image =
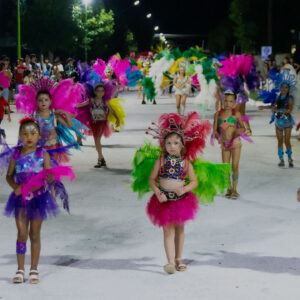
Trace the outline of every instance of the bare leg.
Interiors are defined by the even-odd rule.
[[[292,128],[286,128],[285,131],[285,137],[286,153],[288,157],[289,165],[289,167],[293,167],[292,151],[291,140],[290,142],[291,136]]]
[[[102,149],[101,140],[101,136],[99,137],[95,137],[94,135],[94,140],[96,149],[98,153],[98,160],[101,160],[103,158]]]
[[[290,149],[292,148],[291,143],[291,136],[292,128],[286,128],[284,132],[285,133],[284,140],[286,148],[286,149]]]
[[[181,109],[181,96],[176,94],[175,96],[176,98],[176,106],[178,114],[181,114],[180,107]]]
[[[167,258],[169,264],[175,264],[175,227],[171,225],[169,226],[165,226],[163,227],[164,237],[164,245]]]
[[[176,259],[178,258],[182,258],[183,247],[184,243],[184,226],[179,226],[179,225],[175,227],[175,255]]]
[[[231,157],[231,151],[229,150],[222,150],[222,162],[225,163],[230,163]],[[230,174],[229,176],[229,183],[231,187],[231,183]]]
[[[42,220],[40,219],[36,220],[32,220],[30,223],[30,230],[29,234],[31,243],[31,270],[37,270],[38,265],[40,256],[41,245],[40,234],[42,224]]]
[[[142,92],[142,86],[138,86],[138,98],[139,100]]]
[[[29,221],[26,219],[20,218],[16,218],[16,224],[18,232],[17,239],[17,240],[22,243],[26,243],[28,238],[28,233]],[[25,254],[17,254],[18,271],[19,270],[24,270],[25,260]]]
[[[275,128],[276,130],[276,134],[278,142],[278,148],[281,148],[282,150],[283,146],[283,131],[280,131],[276,126]]]
[[[234,148],[231,150],[232,154],[232,172],[233,170],[232,179],[232,190],[233,192],[237,192],[238,179],[239,173],[239,164],[241,152],[241,146],[237,146],[239,147]]]
[[[184,115],[186,106],[187,95],[183,95],[182,98],[182,107],[183,107],[182,111],[182,115]]]

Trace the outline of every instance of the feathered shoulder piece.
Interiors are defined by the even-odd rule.
[[[159,140],[161,147],[169,134],[174,133],[178,134],[181,138],[184,145],[186,149],[186,158],[190,160],[195,160],[198,154],[202,154],[202,152],[205,147],[205,141],[211,129],[211,124],[206,120],[201,120],[200,116],[195,112],[191,112],[186,116],[182,116],[178,114],[174,113],[165,114],[161,115],[157,123],[152,123],[152,127],[149,127],[146,133],[152,135],[154,138]]]

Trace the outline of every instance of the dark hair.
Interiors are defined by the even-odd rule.
[[[95,85],[94,90],[95,91],[99,88],[103,88],[105,91],[105,87],[104,84],[100,83],[99,83]]]
[[[51,101],[51,95],[49,91],[45,90],[46,91],[41,91],[37,92],[36,98],[37,100],[39,96],[43,94],[46,95],[48,95]]]
[[[57,72],[62,75],[62,79],[65,79],[66,77],[65,73],[66,72],[62,71]]]
[[[31,71],[29,70],[25,70],[23,74],[24,78],[25,77],[29,75]]]
[[[30,57],[31,59],[37,56],[35,55],[37,54],[32,53],[31,55],[30,53]]]
[[[0,71],[2,71],[2,69],[5,65],[2,61],[0,64]]]
[[[39,134],[41,131],[40,132],[40,127],[39,125],[36,121],[32,120],[28,119],[30,120],[26,120],[21,123],[19,129],[19,135],[21,131],[22,131],[23,127],[29,124],[34,124],[38,130]]]
[[[4,90],[2,86],[0,86],[0,91],[3,91]]]
[[[80,81],[80,78],[77,72],[75,71],[71,73],[70,77],[73,78],[73,81],[76,82]]]

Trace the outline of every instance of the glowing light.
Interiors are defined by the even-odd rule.
[[[153,16],[151,15],[153,14],[149,13],[145,16],[149,19]]]

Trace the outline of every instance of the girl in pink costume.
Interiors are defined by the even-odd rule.
[[[182,260],[182,255],[184,240],[184,226],[187,221],[194,219],[199,208],[197,196],[191,192],[197,187],[198,183],[191,160],[195,159],[196,153],[202,150],[205,144],[205,139],[210,129],[209,121],[201,122],[199,116],[195,113],[191,113],[185,118],[177,114],[164,114],[160,117],[157,129],[148,128],[154,131],[154,136],[160,140],[160,144],[162,149],[162,153],[155,163],[149,181],[150,186],[154,193],[151,198],[147,206],[147,213],[150,219],[153,224],[163,228],[164,236],[164,245],[168,263],[164,267],[165,273],[172,274],[176,271],[185,271],[187,267]],[[189,178],[188,182],[185,180]]]

